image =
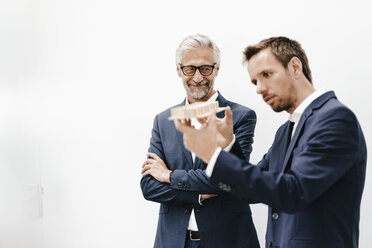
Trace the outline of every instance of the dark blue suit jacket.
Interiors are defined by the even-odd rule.
[[[149,151],[158,154],[172,172],[171,184],[161,183],[149,175],[141,179],[141,186],[144,197],[149,200],[161,203],[160,208],[156,238],[154,247],[161,248],[184,248],[187,228],[191,212],[193,208],[201,237],[201,245],[206,248],[231,247],[258,248],[259,244],[251,216],[250,206],[233,194],[227,193],[212,185],[205,173],[206,164],[196,157],[194,165],[192,161],[192,155],[184,146],[182,133],[175,129],[173,121],[169,121],[170,108],[155,117]],[[221,107],[230,106],[233,113],[233,122],[236,139],[240,145],[239,151],[242,159],[249,161],[256,119],[254,111],[246,107],[226,100],[219,94],[217,99]],[[203,193],[210,194],[218,194],[218,196],[204,201],[202,206],[198,202],[198,196]],[[225,114],[221,112],[219,115],[220,119]],[[184,102],[176,106],[185,105],[185,100]]]
[[[241,160],[230,153],[223,152],[219,155],[211,179],[211,183],[229,185],[235,193],[244,199],[257,201],[269,205],[269,213],[266,237],[266,247],[287,248],[354,248],[358,246],[360,203],[365,179],[367,151],[363,134],[357,119],[351,111],[337,100],[334,92],[327,92],[313,101],[305,110],[299,122],[287,151],[283,150],[282,142],[284,130],[284,125],[278,129],[273,145],[258,166],[248,165],[246,161]]]

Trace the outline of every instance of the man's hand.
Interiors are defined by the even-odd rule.
[[[209,115],[209,116],[206,122],[201,129],[197,130],[191,126],[190,121],[181,122],[180,120],[174,120],[175,125],[177,129],[183,133],[183,138],[185,147],[189,150],[193,152],[199,157],[206,163],[208,164],[210,159],[215,151],[219,145],[217,139],[217,122],[216,113],[214,112]]]
[[[225,110],[225,114],[224,118],[220,119],[221,118],[216,118],[217,130],[218,131],[217,136],[217,141],[219,146],[224,149],[232,142],[234,134],[232,116],[233,115],[230,107],[228,105]],[[197,118],[198,122],[205,126],[208,122],[208,118],[206,117],[204,118]]]
[[[218,144],[221,148],[225,148],[232,142],[234,134],[233,133],[233,129],[232,112],[229,106],[228,106],[225,111],[225,117],[221,119],[217,118],[216,119],[217,128],[218,132],[217,137]]]
[[[171,170],[169,170],[164,162],[157,154],[153,153],[147,153],[147,156],[154,158],[152,159],[148,159],[143,163],[142,168],[142,176],[151,175],[157,180],[160,182],[170,183],[169,176]]]

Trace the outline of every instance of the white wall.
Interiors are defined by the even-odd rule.
[[[371,4],[367,1],[342,2],[338,1],[195,1],[167,1],[37,0],[20,0],[1,4],[0,13],[0,106],[0,187],[0,216],[7,216],[0,226],[0,247],[43,247],[48,248],[127,247],[129,241],[139,247],[152,247],[157,219],[158,204],[144,201],[140,189],[140,168],[148,148],[153,118],[158,112],[181,101],[185,94],[174,63],[175,51],[180,41],[187,35],[198,32],[206,34],[216,41],[222,52],[222,61],[216,87],[225,97],[253,108],[258,117],[252,161],[257,162],[269,147],[277,128],[287,117],[286,113],[275,114],[257,95],[241,62],[244,47],[269,36],[284,35],[299,40],[308,55],[316,87],[334,89],[339,99],[351,108],[358,116],[367,140],[367,146],[371,147],[371,132],[368,127],[372,122],[368,100],[371,88],[370,59],[372,55],[369,11]],[[368,169],[362,205],[360,228],[360,247],[368,247],[372,240],[368,232],[368,225],[372,219],[368,209],[372,207],[371,173]],[[260,240],[263,245],[266,223],[266,206],[260,204],[253,206],[253,213]],[[39,183],[43,188],[43,219],[38,214],[38,200],[35,191]],[[18,221],[14,221],[19,211],[29,213]],[[25,195],[29,202],[16,210]],[[18,244],[20,236],[28,237],[22,246]]]
[[[41,190],[41,168],[39,162],[43,155],[39,152],[40,142],[38,135],[38,119],[34,114],[36,110],[31,108],[34,100],[32,93],[34,86],[30,85],[27,90],[24,86],[30,79],[36,67],[37,51],[35,50],[36,22],[35,5],[32,1],[23,0],[17,1],[0,2],[0,248],[37,248],[42,247],[42,227],[43,229]]]

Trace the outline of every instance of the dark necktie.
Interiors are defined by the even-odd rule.
[[[281,155],[281,160],[285,160],[284,159],[284,158],[288,149],[289,145],[291,141],[293,128],[295,123],[288,120],[286,123],[284,132],[283,133],[281,144],[281,149],[280,149],[282,154]],[[283,162],[285,161],[281,161]]]
[[[288,121],[286,133],[287,137],[285,144],[285,150],[283,150],[282,159],[282,163],[284,162],[284,158],[285,158],[288,151],[288,148],[291,141],[292,137],[293,128],[295,123],[291,121]],[[287,170],[290,166],[288,163],[287,166],[285,165],[282,166],[286,166],[286,168]]]
[[[284,165],[283,165],[286,155],[291,139],[294,122],[290,122],[289,119],[284,125],[282,130],[278,136],[276,138],[272,148],[272,158],[271,165],[269,165],[273,171],[281,171]]]
[[[288,148],[292,137],[293,128],[295,123],[296,122],[288,121],[290,123],[288,124],[287,137],[286,147],[285,151],[287,151]]]

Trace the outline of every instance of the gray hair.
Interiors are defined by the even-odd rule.
[[[195,49],[197,48],[208,47],[212,48],[215,62],[218,67],[220,64],[220,51],[218,47],[208,36],[200,34],[195,34],[187,37],[181,42],[176,51],[176,62],[177,66],[181,63],[182,55],[183,51]]]

